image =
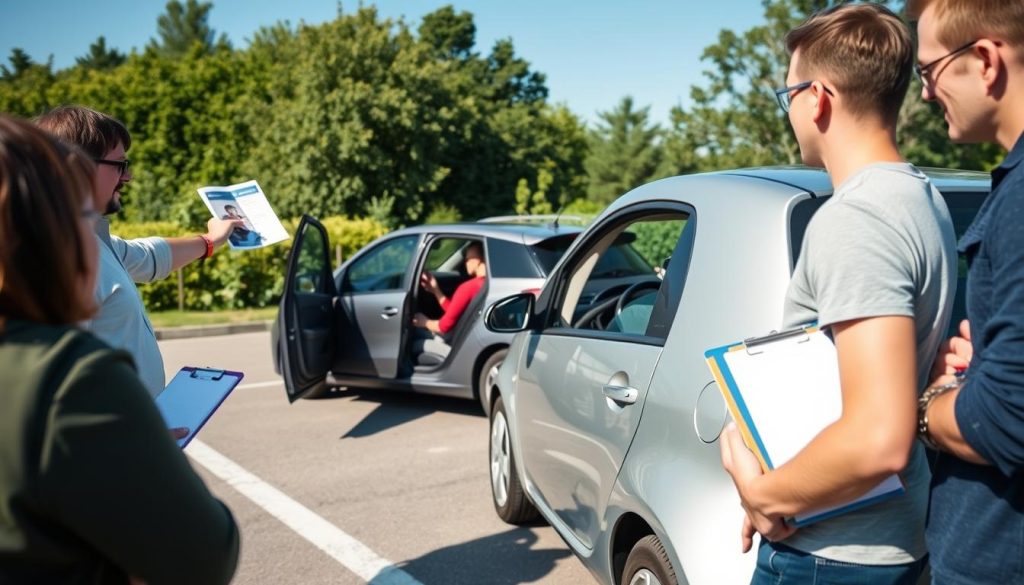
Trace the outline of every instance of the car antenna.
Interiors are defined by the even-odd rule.
[[[551,224],[552,229],[558,230],[559,226],[559,219],[563,212],[566,206],[565,204],[562,204],[556,213],[555,217]]]

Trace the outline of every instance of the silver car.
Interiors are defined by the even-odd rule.
[[[490,471],[493,502],[499,517],[512,524],[521,523],[540,513],[556,530],[602,584],[748,583],[757,555],[740,553],[741,508],[730,479],[722,469],[716,441],[727,420],[727,409],[703,359],[704,350],[779,327],[784,297],[808,221],[833,190],[825,172],[802,168],[765,168],[678,177],[650,183],[621,197],[581,234],[552,271],[540,295],[512,295],[490,307],[484,320],[494,332],[518,332],[499,372],[490,415]],[[988,174],[933,170],[927,172],[947,200],[958,234],[965,230],[991,186]],[[660,243],[670,254],[646,256],[651,274],[641,281],[615,283],[593,294],[594,269],[611,246],[626,239],[640,252]],[[954,309],[954,324],[964,315],[962,280]]]
[[[278,317],[272,332],[272,345],[276,371],[282,374],[289,399],[321,397],[335,387],[393,389],[478,399],[486,409],[490,404],[490,390],[513,335],[486,330],[480,316],[487,305],[507,295],[524,291],[538,292],[547,274],[583,228],[566,224],[567,217],[527,217],[495,218],[491,221],[418,226],[396,230],[368,244],[332,272],[332,248],[325,229],[316,219],[307,216],[301,220],[292,248]],[[447,357],[427,352],[413,353],[411,317],[418,311],[436,319],[442,312],[434,296],[420,289],[418,275],[426,270],[432,273],[448,296],[467,278],[463,253],[472,242],[483,246],[487,269],[487,282],[446,337],[452,349]],[[597,269],[620,283],[645,279],[650,273],[639,254],[625,242],[613,248]],[[592,286],[604,288],[605,279],[596,279]]]

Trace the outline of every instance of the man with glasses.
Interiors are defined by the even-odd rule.
[[[835,192],[811,219],[785,300],[782,326],[790,328],[814,321],[831,332],[838,356],[842,397],[841,418],[823,430],[790,461],[765,474],[733,426],[722,434],[723,464],[735,481],[746,515],[742,535],[744,548],[750,548],[754,531],[762,535],[753,583],[792,584],[834,583],[915,584],[926,563],[924,532],[929,476],[924,450],[915,440],[915,411],[918,393],[929,381],[931,363],[950,318],[956,283],[955,234],[945,202],[923,173],[904,161],[897,149],[895,135],[898,114],[909,85],[914,54],[909,31],[897,16],[878,4],[846,4],[817,13],[786,36],[791,59],[785,88],[776,91],[782,109],[787,112],[805,164],[826,168]],[[900,474],[906,493],[796,529],[786,523],[786,518],[854,501],[894,473]]]
[[[970,325],[961,324],[962,337],[951,339],[937,360],[934,375],[941,376],[919,401],[918,426],[922,441],[938,451],[934,465],[927,531],[933,578],[936,584],[991,584],[1024,583],[1024,227],[1024,15],[1024,0],[910,0],[907,5],[912,18],[918,18],[920,73],[923,99],[937,102],[943,109],[950,139],[957,143],[994,142],[1010,152],[1000,166],[992,171],[992,191],[958,245],[968,262],[966,304]],[[966,367],[966,377],[948,383],[954,371]]]
[[[110,225],[105,217],[96,222],[96,234],[99,241],[100,260],[95,300],[99,308],[93,319],[82,325],[113,347],[128,350],[135,360],[139,375],[150,394],[154,397],[163,390],[165,383],[164,367],[152,326],[147,317],[135,283],[155,281],[166,277],[173,271],[195,260],[210,257],[215,249],[226,241],[234,228],[243,224],[238,220],[210,219],[207,233],[191,237],[169,238],[154,237],[126,240],[110,234]],[[121,123],[110,116],[79,106],[61,106],[35,120],[39,126],[67,142],[77,145],[97,162],[94,180],[95,209],[103,211],[105,216],[121,211],[121,189],[133,179],[126,153],[131,144],[130,134]]]

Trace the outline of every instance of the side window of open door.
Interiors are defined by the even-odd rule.
[[[337,337],[334,301],[337,294],[330,264],[330,245],[326,229],[315,219],[307,215],[300,222],[289,257],[287,274],[278,324],[280,334],[278,351],[287,395],[291,402],[309,394],[322,392],[333,357]]]

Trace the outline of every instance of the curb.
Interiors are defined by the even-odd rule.
[[[157,340],[169,340],[211,336],[217,336],[244,333],[270,331],[273,321],[261,321],[257,322],[218,325],[174,327],[155,329],[154,332]]]

